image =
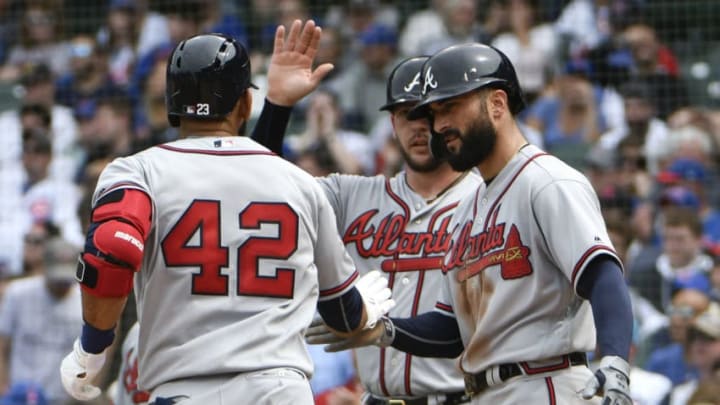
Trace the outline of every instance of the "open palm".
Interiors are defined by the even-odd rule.
[[[300,20],[295,20],[290,28],[289,33],[285,39],[285,27],[281,25],[276,29],[273,52],[267,74],[268,85],[267,98],[272,103],[283,106],[291,106],[315,89],[323,78],[333,69],[333,65],[328,63],[319,66],[313,70],[313,61],[315,57],[321,35],[321,28],[315,25],[314,20],[309,20],[303,25]]]

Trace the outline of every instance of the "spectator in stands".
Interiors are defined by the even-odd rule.
[[[656,263],[657,281],[648,283],[644,295],[660,308],[665,308],[669,305],[673,292],[682,288],[694,288],[706,294],[710,294],[710,286],[709,273],[713,265],[713,259],[702,250],[702,225],[696,209],[691,206],[676,206],[688,202],[676,200],[665,204],[673,204],[663,210],[662,221],[662,243],[663,251]],[[685,196],[673,196],[675,189],[663,194],[663,199],[687,199]]]
[[[0,71],[0,80],[15,80],[22,76],[22,66],[28,64],[46,64],[56,76],[62,75],[67,71],[70,54],[67,45],[63,40],[63,28],[60,18],[61,13],[57,7],[58,2],[51,0],[28,0],[21,18],[22,24],[21,34],[18,38],[21,42],[10,49],[6,64]]]
[[[399,21],[400,17],[396,6],[391,2],[385,2],[378,0],[349,0],[341,2],[341,5],[328,7],[324,17],[324,22],[325,26],[336,27],[340,32],[344,41],[348,46],[345,51],[346,56],[351,60],[355,59],[359,56],[362,45],[360,38],[362,34],[374,25],[381,25],[397,31],[399,27]]]
[[[378,24],[374,24],[361,34],[360,39],[362,44],[361,58],[348,66],[344,73],[332,83],[333,90],[343,96],[340,100],[342,109],[345,113],[344,121],[348,127],[367,133],[383,115],[376,106],[382,105],[386,97],[386,80],[395,65],[397,39],[395,30],[390,27]]]
[[[673,130],[678,130],[682,128],[689,127],[696,128],[710,136],[711,150],[711,155],[715,157],[720,156],[720,115],[717,111],[697,106],[691,106],[678,109],[669,116],[667,122],[668,126]]]
[[[56,92],[55,99],[59,103],[75,109],[83,103],[92,102],[103,97],[121,97],[124,92],[118,85],[114,83],[108,69],[107,50],[97,46],[94,38],[86,35],[78,35],[71,40],[69,44],[72,56],[70,72],[58,79],[56,83]]]
[[[83,138],[81,141],[86,152],[85,166],[97,161],[104,161],[109,163],[112,159],[130,154],[133,150],[134,137],[131,128],[131,107],[127,98],[101,98],[96,104],[92,120],[92,131],[87,138]]]
[[[77,126],[71,109],[56,103],[54,98],[55,88],[52,73],[46,65],[28,65],[23,67],[23,74],[21,81],[25,92],[21,101],[22,105],[31,105],[42,106],[48,111],[50,116],[53,159],[51,166],[51,177],[71,181],[79,166],[79,153],[76,142]],[[21,159],[23,122],[19,110],[8,110],[0,114],[0,127],[3,133],[0,150],[0,161],[3,161],[3,172],[12,171],[17,178],[21,170],[20,157]]]
[[[23,276],[31,276],[42,275],[44,271],[44,259],[46,242],[50,238],[51,232],[49,228],[53,227],[52,234],[59,235],[59,231],[52,225],[47,223],[34,223],[26,233],[23,238]]]
[[[681,384],[673,389],[671,400],[671,404],[686,404],[701,383],[713,383],[720,368],[720,304],[715,302],[709,304],[708,308],[694,319],[688,330],[687,361],[689,365],[697,370],[697,377]],[[715,400],[720,399],[716,396]]]
[[[603,218],[608,222],[613,221],[618,221],[622,223],[628,223],[631,217],[633,204],[632,195],[618,184],[618,172],[616,162],[616,157],[613,152],[599,147],[593,147],[585,158],[584,165],[584,173],[595,190],[600,201]],[[627,243],[629,244],[633,238],[628,238]]]
[[[612,40],[617,32],[643,15],[643,7],[646,0],[571,0],[565,5],[555,23],[556,30],[566,43],[571,57],[585,56],[589,52]]]
[[[333,64],[334,68],[323,80],[327,83],[331,83],[342,74],[346,65],[349,61],[345,61],[343,52],[345,46],[339,31],[335,28],[331,27],[323,27],[322,35],[318,45],[318,50],[314,62],[315,66],[319,66],[325,63],[329,63]]]
[[[108,72],[113,82],[120,86],[126,86],[130,79],[131,69],[137,58],[137,51],[141,26],[136,23],[139,10],[134,0],[111,0],[105,22],[97,34],[97,45],[105,49],[107,54]]]
[[[669,50],[660,43],[653,28],[644,24],[635,24],[628,27],[623,34],[624,40],[628,45],[633,57],[633,69],[631,73],[631,80],[645,82],[650,87],[658,118],[665,119],[674,111],[689,104],[687,89],[684,83],[678,76],[677,62]]]
[[[400,54],[405,57],[415,56],[421,54],[421,49],[423,45],[435,38],[442,36],[446,30],[442,20],[441,11],[445,4],[449,0],[430,0],[427,8],[415,11],[409,14],[400,34],[398,45]]]
[[[711,202],[708,197],[708,190],[713,182],[710,176],[710,171],[706,164],[700,160],[689,158],[680,158],[672,161],[669,165],[666,170],[659,174],[658,181],[667,187],[673,187],[677,186],[682,187],[690,191],[697,200],[697,204],[696,208],[701,218],[703,230],[702,233],[704,245],[707,249],[714,249],[720,245],[720,213]]]
[[[400,34],[399,47],[400,54],[404,57],[416,56],[430,51],[428,46],[440,38],[445,38],[449,36],[446,20],[449,9],[467,7],[469,3],[453,2],[449,0],[431,0],[428,8],[412,12],[409,16]],[[473,41],[489,44],[495,36],[507,30],[509,26],[507,0],[482,0],[473,5],[479,16],[480,23],[476,26],[475,35]],[[433,45],[437,47],[442,45]]]
[[[592,85],[583,74],[569,74],[556,77],[552,91],[548,92],[531,105],[525,116],[525,123],[530,127],[542,133],[544,137],[544,144],[547,151],[554,154],[576,168],[582,168],[583,162],[592,145],[605,129],[605,121],[599,111]]]
[[[510,30],[497,36],[491,44],[505,53],[514,65],[522,89],[528,103],[532,103],[542,91],[557,69],[557,38],[553,27],[548,24],[541,23],[537,16],[535,5],[536,0],[509,0],[509,20]]]
[[[640,82],[628,82],[622,86],[620,92],[624,100],[624,111],[625,121],[623,126],[612,129],[601,136],[600,141],[601,145],[608,149],[616,149],[619,142],[628,137],[641,139],[643,143],[643,153],[648,171],[652,174],[657,174],[660,164],[660,160],[666,152],[664,146],[668,138],[668,129],[665,123],[656,116],[656,109],[653,103],[655,98],[647,84]]]
[[[49,403],[64,403],[69,399],[58,378],[57,371],[68,347],[71,347],[82,324],[80,291],[74,280],[75,270],[80,248],[56,237],[48,241],[45,259],[45,274],[12,281],[7,287],[0,306],[0,386],[5,389],[19,382],[33,382],[42,387]]]
[[[357,174],[374,174],[374,156],[370,142],[364,134],[341,128],[342,112],[337,94],[326,88],[320,88],[313,93],[306,115],[306,129],[302,134],[287,137],[287,145],[291,159],[295,160],[293,156],[301,158],[300,162],[307,162],[305,154],[309,151],[318,154],[317,158],[321,168],[336,167],[340,173]]]
[[[645,142],[643,138],[631,136],[627,136],[620,141],[615,149],[616,158],[615,163],[617,165],[618,175],[616,179],[618,187],[632,196],[635,201],[644,200],[649,199],[655,185],[654,178],[649,172],[647,168],[647,161],[644,150]],[[598,143],[597,147],[608,150]]]
[[[687,126],[676,127],[672,129],[666,141],[663,146],[664,152],[664,159],[666,163],[670,163],[677,159],[684,159],[697,161],[708,168],[714,163],[714,159],[717,157],[713,143],[713,137],[705,130],[692,125],[685,125]]]
[[[674,293],[671,304],[667,307],[666,312],[670,319],[669,332],[670,343],[653,351],[644,367],[649,371],[656,372],[666,376],[676,385],[698,377],[698,371],[686,362],[686,351],[688,340],[688,329],[696,317],[707,309],[710,302],[707,295],[695,289],[681,289]]]
[[[612,35],[611,28],[608,17],[607,8],[602,6],[597,7],[594,0],[572,0],[563,8],[560,15],[555,23],[556,31],[563,37],[563,41],[568,44],[570,54],[574,56],[581,55],[598,46]]]
[[[20,274],[22,270],[22,239],[28,223],[25,215],[17,215],[23,212],[23,199],[26,174],[23,165],[23,131],[40,131],[51,135],[52,143],[52,159],[50,165],[50,176],[60,181],[71,182],[79,160],[76,156],[79,151],[75,142],[75,122],[69,109],[63,106],[48,104],[47,99],[52,100],[53,88],[49,68],[33,67],[25,75],[23,79],[28,90],[25,96],[25,103],[22,107],[0,113],[0,127],[2,131],[0,142],[0,193],[3,197],[0,201],[0,232],[3,236],[0,240],[0,267],[2,275]]]
[[[39,130],[48,132],[52,130],[51,124],[52,122],[49,110],[44,106],[40,104],[23,104],[20,109],[20,124],[23,130]]]
[[[78,214],[78,206],[80,199],[80,193],[74,183],[49,177],[49,167],[51,159],[51,141],[47,133],[40,130],[26,130],[23,134],[23,149],[22,160],[26,175],[23,190],[21,211],[16,213],[23,218],[21,234],[26,234],[33,224],[38,224],[52,223],[59,228],[61,236],[71,242],[79,245],[84,242],[84,236],[80,224]]]
[[[440,10],[444,28],[444,32],[440,35],[431,38],[425,43],[420,46],[420,54],[425,54],[430,55],[450,45],[478,41],[483,34],[482,28],[477,21],[477,2],[473,0],[446,0]],[[482,39],[491,39],[486,37]]]
[[[230,36],[241,42],[244,46],[248,46],[249,42],[245,23],[239,19],[233,14],[225,12],[223,8],[223,0],[201,0],[201,5],[203,9],[203,15],[204,17],[200,31],[205,32],[220,32]]]

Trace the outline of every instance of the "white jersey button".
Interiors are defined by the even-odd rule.
[[[420,208],[421,210],[422,206],[420,203],[417,203],[415,207],[415,208],[419,210]]]
[[[485,205],[487,202],[487,198],[483,198],[481,202],[482,202],[482,205]]]
[[[405,285],[409,284],[410,281],[408,277],[403,277],[401,282],[402,282],[403,285]]]
[[[393,358],[391,361],[391,365],[394,366],[394,367],[398,365],[398,360],[397,358]]]
[[[414,223],[419,225],[420,224],[422,223],[422,220],[418,219],[414,221]]]

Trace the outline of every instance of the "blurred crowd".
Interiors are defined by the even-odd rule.
[[[713,82],[713,59],[720,49],[712,26],[719,11],[710,0],[695,21],[683,13],[669,17],[657,7],[684,3],[670,0],[213,0],[0,0],[0,281],[0,404],[61,404],[67,401],[57,374],[58,365],[79,332],[82,324],[79,295],[73,280],[75,255],[84,242],[92,191],[99,173],[111,160],[178,137],[168,123],[164,104],[166,59],[174,44],[196,33],[219,32],[235,37],[250,49],[256,91],[253,120],[262,108],[264,76],[271,52],[275,26],[313,17],[324,29],[316,62],[336,65],[319,89],[294,107],[284,156],[317,177],[335,172],[392,176],[402,169],[402,156],[394,141],[388,115],[377,108],[384,103],[387,77],[397,62],[408,56],[429,55],[451,44],[475,41],[491,44],[506,53],[515,66],[529,106],[518,118],[528,139],[586,174],[595,186],[612,239],[625,264],[625,273],[632,292],[636,326],[633,354],[632,392],[638,404],[720,403],[720,191],[717,185],[720,153],[720,113],[712,99],[720,97],[720,82]],[[361,388],[355,384],[351,353],[330,356],[313,349],[318,371],[313,383],[320,404],[357,403]],[[121,357],[119,348],[105,385],[115,380]],[[700,60],[695,39],[708,34]],[[121,330],[126,332],[134,323],[132,307]]]

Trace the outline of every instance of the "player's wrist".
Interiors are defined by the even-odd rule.
[[[386,347],[390,346],[393,342],[395,337],[395,329],[394,325],[391,320],[386,316],[382,316],[378,321],[378,327],[381,331],[381,334],[376,341],[375,345],[381,347]]]
[[[80,348],[85,352],[89,354],[97,354],[102,353],[105,349],[111,345],[114,339],[115,335],[114,327],[110,329],[104,330],[96,328],[88,323],[84,323],[82,329],[80,340]]]

